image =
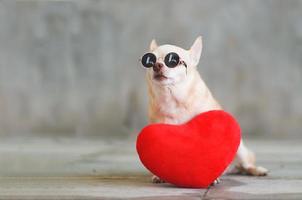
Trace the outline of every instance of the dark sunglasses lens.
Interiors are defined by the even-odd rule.
[[[166,65],[166,66],[171,68],[176,67],[179,63],[179,58],[178,54],[177,54],[173,52],[172,52],[168,54],[167,54],[164,61]]]
[[[142,62],[141,60],[143,66],[147,68],[153,67],[156,62],[156,56],[154,54],[150,53],[146,53],[142,58]]]

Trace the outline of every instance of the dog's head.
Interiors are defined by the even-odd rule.
[[[185,80],[189,76],[193,73],[196,73],[196,67],[199,61],[201,55],[202,47],[202,38],[199,36],[195,41],[189,50],[186,50],[176,46],[167,44],[165,45],[158,46],[154,39],[150,44],[150,50],[149,54],[142,58],[142,63],[149,64],[147,70],[147,76],[150,81],[155,84],[160,85],[173,85],[181,82]]]

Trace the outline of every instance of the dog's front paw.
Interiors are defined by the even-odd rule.
[[[210,185],[213,186],[219,184],[221,181],[218,177],[215,181],[214,179],[214,182]]]
[[[159,183],[165,183],[165,181],[154,175],[153,175],[152,179],[152,183],[158,184]]]

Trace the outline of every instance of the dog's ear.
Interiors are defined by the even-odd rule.
[[[153,39],[150,44],[150,48],[149,46],[150,51],[154,51],[158,46],[155,40],[156,39]]]
[[[189,50],[192,62],[192,66],[197,66],[199,62],[202,50],[202,38],[200,35],[195,41],[191,47],[190,50]]]

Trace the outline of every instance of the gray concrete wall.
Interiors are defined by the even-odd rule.
[[[204,47],[199,70],[214,94],[224,107],[238,117],[245,134],[250,136],[279,137],[301,137],[302,107],[302,1],[294,0],[252,0],[242,1],[238,0],[224,1],[211,0],[203,1],[192,0],[174,1],[121,0],[105,1],[71,1],[67,2],[49,1],[0,1],[0,135],[53,134],[53,135],[68,134],[84,137],[88,135],[119,136],[133,134],[146,124],[146,112],[147,96],[144,80],[144,70],[140,67],[139,58],[146,51],[151,39],[156,38],[159,43],[171,43],[187,48],[199,34],[203,35]]]

